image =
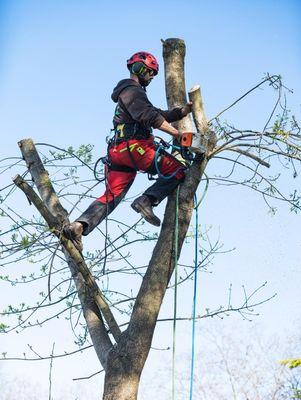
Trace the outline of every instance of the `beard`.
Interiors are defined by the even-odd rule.
[[[139,82],[141,86],[145,87],[149,85],[152,79],[147,79],[143,76],[138,76]]]

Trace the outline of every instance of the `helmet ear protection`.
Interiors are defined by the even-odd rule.
[[[143,76],[146,74],[147,70],[147,69],[143,62],[136,62],[131,65],[131,69],[130,70],[132,74]]]
[[[139,76],[143,76],[145,75],[147,71],[145,69],[153,71],[153,75],[157,75],[159,70],[159,66],[157,61],[155,57],[151,54],[147,52],[141,51],[132,55],[127,61],[127,66],[130,72]],[[138,64],[136,65],[133,64]]]

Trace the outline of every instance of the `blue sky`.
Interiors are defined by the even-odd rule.
[[[300,9],[296,2],[264,2],[252,2],[252,6],[246,1],[222,2],[204,2],[192,1],[186,4],[178,1],[160,3],[155,1],[148,5],[145,11],[141,11],[141,4],[133,2],[116,2],[111,5],[102,2],[58,1],[47,2],[31,1],[2,1],[1,48],[1,75],[2,131],[21,136],[25,134],[48,138],[64,137],[77,143],[89,133],[90,142],[97,143],[110,127],[113,106],[110,100],[110,94],[115,82],[128,74],[123,63],[135,50],[145,47],[162,61],[160,38],[183,37],[187,43],[187,88],[198,82],[202,85],[208,115],[214,114],[230,101],[261,78],[265,72],[281,73],[288,86],[297,89],[300,54],[300,33],[298,29],[298,17]],[[164,108],[163,73],[150,88],[150,98]]]
[[[301,3],[297,1],[164,1],[139,2],[65,1],[2,1],[0,3],[0,114],[1,158],[11,155],[18,155],[17,141],[25,137],[31,137],[38,142],[46,142],[65,147],[89,143],[95,145],[95,157],[105,152],[104,138],[110,129],[114,106],[110,98],[111,92],[118,80],[127,77],[125,61],[134,51],[145,50],[157,55],[161,71],[149,88],[149,97],[156,106],[166,108],[161,39],[179,37],[185,40],[187,48],[186,65],[187,90],[196,83],[201,85],[208,118],[210,118],[262,79],[265,73],[281,74],[287,87],[294,89],[294,94],[288,97],[289,105],[300,121],[301,71]],[[226,248],[236,247],[236,251],[217,259],[211,274],[203,275],[200,281],[200,309],[217,306],[227,300],[227,286],[232,282],[238,297],[243,284],[253,288],[268,280],[267,295],[278,293],[277,298],[262,308],[258,322],[270,334],[300,331],[300,307],[299,284],[301,276],[300,267],[300,215],[292,215],[286,206],[279,205],[279,210],[275,217],[270,216],[261,198],[245,189],[222,188],[211,186],[201,211],[201,224],[206,227],[212,226],[213,235],[220,236]],[[233,121],[243,128],[262,128],[267,115],[271,111],[275,97],[274,92],[261,90],[224,116],[229,121]],[[159,333],[168,339],[155,338],[156,343],[170,344],[170,332],[165,326]],[[133,194],[149,184],[144,177],[140,177],[132,190]],[[1,369],[12,374],[12,367],[21,375],[23,366],[4,364]],[[184,338],[189,337],[187,324],[182,333]],[[30,339],[18,339],[18,348],[20,343]],[[211,168],[216,171],[219,167],[215,163]],[[166,301],[166,312],[171,304]],[[9,340],[5,338],[5,345],[9,346]],[[8,293],[9,287],[1,289]],[[68,332],[63,334],[69,340]]]

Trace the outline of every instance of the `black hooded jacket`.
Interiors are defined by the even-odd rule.
[[[111,98],[117,105],[113,121],[115,129],[118,124],[137,124],[144,132],[151,132],[151,128],[159,128],[164,121],[171,122],[179,120],[183,117],[181,107],[174,108],[173,110],[168,111],[164,111],[153,106],[148,99],[145,91],[139,83],[132,79],[122,79],[114,89]]]

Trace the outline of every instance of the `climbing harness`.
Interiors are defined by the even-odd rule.
[[[194,156],[187,147],[177,146],[166,142],[162,139],[157,136],[154,142],[157,147],[154,160],[154,164],[155,170],[159,178],[167,179],[171,179],[177,175],[181,171],[185,170],[194,158]],[[129,144],[127,139],[123,139],[124,142],[126,142],[126,146],[125,151],[127,150],[132,162],[133,167],[119,165],[112,163],[108,154],[97,159],[94,165],[93,172],[94,176],[97,181],[101,182],[105,181],[106,177],[100,178],[98,176],[97,169],[101,161],[108,170],[124,172],[128,172],[139,171],[139,170],[131,153],[131,147]],[[169,148],[178,151],[185,163],[183,163],[183,167],[180,167],[170,175],[165,175],[161,173],[160,168],[160,159],[163,154],[169,154],[166,150]],[[116,143],[116,139],[112,138],[107,140],[108,144],[108,149],[111,145]],[[140,147],[138,147],[137,150],[142,156],[144,150]],[[155,180],[148,172],[148,180]]]
[[[109,156],[107,154],[106,156],[100,157],[95,163],[93,170],[94,176],[97,181],[102,182],[106,180],[106,177],[99,179],[97,173],[97,168],[100,162],[102,162],[107,169],[113,171],[128,172],[132,172],[136,169],[133,168],[121,165],[113,164],[110,160]]]

